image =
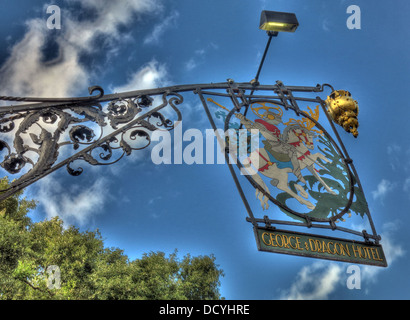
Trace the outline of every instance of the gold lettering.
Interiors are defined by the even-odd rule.
[[[366,254],[365,258],[370,259],[371,259],[369,249],[370,251],[370,247],[364,247],[363,249],[366,253]]]
[[[278,246],[274,244],[274,240],[275,242],[274,238],[275,234],[274,233],[270,233],[271,245],[271,246],[276,247]]]
[[[340,247],[340,243],[336,243],[334,247],[334,254],[341,255]],[[339,251],[338,249],[339,247]]]
[[[268,244],[265,240],[265,235],[268,235],[267,231],[266,233],[265,231],[262,235],[262,240],[265,245],[270,246],[272,242],[272,239]]]
[[[289,239],[286,235],[282,235],[283,246],[286,248],[289,248]]]
[[[296,236],[290,236],[289,239],[289,244],[292,249],[297,249],[297,246],[296,245],[292,245],[292,237],[293,239],[295,241],[294,244],[296,242],[295,237]]]
[[[379,255],[379,251],[377,249],[376,247],[375,249],[377,257],[378,258],[374,260],[382,261],[384,260],[380,258]]]
[[[283,246],[283,237],[282,239],[281,235],[276,234],[275,239],[278,246],[282,248]],[[279,237],[281,241],[279,242],[281,242],[279,245],[278,238]]]
[[[327,248],[326,243],[323,239],[322,244],[322,252],[325,253],[325,249]]]
[[[333,249],[330,249],[330,245],[332,244],[333,246],[333,242],[330,241],[330,243],[329,241],[327,245],[328,249],[328,253],[334,254],[334,246]]]
[[[300,248],[300,237],[296,237],[296,245],[298,250],[305,250],[302,248]]]
[[[316,252],[317,251],[317,247],[316,242],[312,239],[309,238],[309,242],[310,248],[312,252]],[[314,249],[313,246],[313,245],[315,245]]]
[[[376,249],[375,251],[375,248],[370,248],[372,255],[373,260],[376,260],[375,253]]]
[[[358,250],[355,250],[353,243],[352,245],[352,249],[355,257],[357,257],[357,254],[355,253],[358,253]]]
[[[352,244],[353,254],[354,252],[355,257],[357,257],[357,253],[361,259],[362,257],[361,249],[358,245],[357,247],[356,245],[357,249],[355,249],[355,245]]]
[[[321,244],[319,240],[316,240],[315,242],[317,247],[317,251],[320,252],[322,248]]]
[[[342,250],[342,254],[345,255],[347,253],[348,256],[350,257],[351,256],[347,243],[344,247],[343,244],[340,244],[340,246]]]
[[[385,262],[385,259],[381,247],[376,245],[369,245],[367,246],[363,243],[356,243],[353,241],[345,240],[347,241],[339,240],[342,242],[330,241],[334,238],[319,237],[311,236],[314,238],[310,238],[308,234],[307,237],[299,237],[291,232],[285,233],[280,232],[276,233],[268,231],[258,230],[259,240],[262,243],[266,246],[285,248],[292,250],[298,250],[302,251],[306,250],[306,254],[309,256],[320,256],[320,253],[326,253],[329,255],[333,255],[353,257],[357,259],[361,259]],[[317,253],[319,254],[310,254],[307,252]],[[362,264],[367,262],[358,262]],[[273,249],[270,251],[278,251]],[[330,258],[334,260],[338,258]],[[350,260],[346,257],[345,259]]]

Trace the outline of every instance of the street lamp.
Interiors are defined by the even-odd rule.
[[[249,82],[255,87],[259,85],[259,81],[258,81],[267,53],[269,49],[272,38],[277,36],[279,32],[295,32],[295,31],[299,25],[298,21],[294,13],[290,13],[271,11],[267,11],[265,10],[261,12],[260,23],[259,29],[267,31],[269,37],[255,77]],[[249,105],[247,106],[244,113],[245,117],[247,114]],[[250,95],[252,96],[255,90],[252,90]],[[242,123],[240,127],[242,129]]]
[[[254,79],[250,81],[253,85],[257,86],[260,73],[267,53],[271,42],[272,38],[277,36],[279,32],[295,32],[295,31],[299,25],[298,21],[294,13],[290,13],[271,11],[267,11],[265,10],[261,12],[260,23],[259,29],[267,31],[269,38],[256,75]]]
[[[263,10],[261,14],[260,25],[260,29],[270,32],[276,32],[276,36],[278,32],[295,32],[295,31],[299,25],[298,21],[294,13],[290,13],[270,11]]]

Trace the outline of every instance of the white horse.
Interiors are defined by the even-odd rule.
[[[319,153],[311,154],[309,150],[314,149],[313,140],[315,134],[300,125],[291,125],[286,127],[281,137],[283,139],[268,140],[270,150],[282,155],[287,155],[293,165],[293,169],[288,167],[283,168],[279,168],[277,164],[271,160],[269,155],[265,148],[260,148],[252,152],[246,159],[242,160],[243,167],[247,172],[243,174],[248,174],[270,195],[269,189],[258,173],[260,173],[271,179],[270,183],[274,186],[290,195],[303,205],[305,205],[312,210],[316,207],[307,200],[308,195],[301,185],[296,183],[294,186],[300,194],[294,192],[290,189],[289,184],[288,174],[293,173],[304,185],[306,182],[301,174],[301,170],[307,168],[329,193],[335,194],[335,192],[328,187],[316,170],[315,163],[322,167],[324,166],[317,162],[318,157],[326,162],[330,162],[323,154]],[[256,187],[256,197],[260,200],[263,210],[268,209],[269,206],[268,202],[269,198]],[[255,167],[257,171],[252,168],[251,163]]]
[[[297,172],[307,168],[313,175],[324,187],[328,192],[335,195],[336,193],[323,181],[315,167],[316,164],[325,169],[325,167],[316,160],[319,158],[326,162],[330,162],[323,154],[319,153],[311,154],[309,150],[313,150],[314,148],[313,140],[316,136],[314,133],[299,125],[292,125],[286,127],[283,133],[282,138],[284,142],[291,146],[290,151],[290,155],[293,164]],[[301,182],[306,183],[300,173],[297,177]]]

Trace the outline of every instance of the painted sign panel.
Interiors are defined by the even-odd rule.
[[[331,260],[360,264],[372,265],[383,267],[387,267],[387,262],[382,247],[373,243],[369,243],[323,236],[282,230],[261,228],[259,227],[255,229],[255,234],[258,250],[263,251],[279,253]]]
[[[306,106],[307,111],[299,110],[299,116],[292,110],[287,110],[278,103],[262,100],[253,102],[250,106],[250,113],[246,116],[236,112],[228,115],[220,109],[215,115],[224,119],[228,124],[228,129],[239,129],[241,125],[248,130],[258,129],[260,133],[259,149],[249,150],[246,157],[238,159],[237,163],[241,171],[255,188],[257,197],[263,210],[269,211],[270,203],[276,204],[289,218],[304,222],[308,217],[311,221],[340,223],[351,217],[353,213],[363,218],[366,213],[367,204],[362,191],[356,183],[356,179],[349,169],[340,149],[335,142],[319,123],[320,111],[319,105]],[[214,103],[224,109],[226,108],[209,98]]]
[[[249,101],[241,90],[231,91],[231,102],[223,103],[223,93],[214,98],[208,97],[207,101],[215,105],[215,117],[223,122],[226,142],[223,148],[233,162],[242,176],[241,181],[248,181],[251,186],[235,181],[249,216],[246,221],[253,223],[259,250],[280,253],[379,266],[388,266],[380,242],[381,238],[376,232],[359,178],[353,162],[344,146],[333,122],[337,123],[354,136],[358,137],[358,105],[349,92],[344,90],[333,90],[326,102],[318,97],[297,97],[301,93],[310,90],[291,91],[279,82],[274,95],[249,95]],[[278,225],[285,225],[332,230],[336,236],[349,234],[364,238],[361,242],[351,239],[325,237],[321,234],[306,234],[274,229]],[[357,228],[367,223],[371,229],[371,233]],[[225,107],[234,101],[235,108]],[[228,130],[236,132],[236,136],[231,134],[227,135]],[[231,171],[235,177],[233,165],[229,164]],[[302,101],[303,106],[299,107],[297,101]],[[241,139],[247,133],[247,139]],[[226,146],[229,142],[229,151]]]

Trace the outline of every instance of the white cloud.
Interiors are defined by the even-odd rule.
[[[214,50],[218,50],[219,46],[211,42],[206,46],[202,48],[195,50],[193,56],[189,60],[185,62],[185,68],[187,71],[191,71],[200,65],[205,63],[206,56],[210,51]]]
[[[85,1],[81,0],[66,0],[67,2],[80,3],[83,7],[94,10],[92,11],[96,13],[96,18],[79,22],[75,18],[68,19],[65,23],[70,31],[67,35],[67,41],[79,47],[84,50],[88,50],[90,47],[90,42],[97,36],[102,34],[116,40],[119,34],[119,26],[128,24],[135,15],[153,11],[161,8],[159,1],[153,0],[122,0],[120,6],[117,1],[103,0],[89,0]]]
[[[167,70],[165,65],[159,63],[155,60],[153,60],[148,63],[137,70],[131,74],[126,84],[114,87],[113,90],[115,92],[122,92],[154,88],[161,87],[169,85],[168,74]]]
[[[44,63],[42,49],[48,40],[47,35],[47,29],[44,21],[37,19],[33,19],[27,22],[28,30],[23,39],[12,48],[10,56],[0,69],[0,83],[1,91],[8,95],[21,96],[29,96],[62,97],[73,94],[77,90],[82,87],[86,86],[87,74],[83,67],[79,63],[79,52],[69,45],[64,45],[59,41],[60,47],[59,55],[55,60],[50,63]]]
[[[403,191],[408,192],[410,192],[410,177],[408,178],[406,178],[405,182],[404,180]]]
[[[303,267],[297,275],[289,290],[282,291],[280,299],[285,300],[321,300],[328,299],[330,294],[334,292],[336,287],[341,284],[343,271],[341,266],[335,263],[330,264],[323,262],[317,262],[311,265]]]
[[[69,187],[64,186],[56,179],[51,176],[49,176],[42,179],[37,182],[38,190],[35,197],[39,202],[45,213],[47,218],[58,216],[67,224],[79,224],[82,226],[89,222],[92,216],[98,213],[109,199],[108,192],[108,181],[104,178],[98,178],[91,186],[78,185],[74,184]]]
[[[325,32],[329,32],[330,30],[330,22],[328,18],[325,18],[322,23],[322,28]]]
[[[197,67],[197,63],[196,63],[194,58],[189,59],[185,64],[185,67],[187,71],[190,71]]]
[[[174,11],[160,23],[156,25],[153,29],[153,31],[145,38],[144,43],[147,44],[157,44],[159,43],[160,39],[170,28],[175,26],[176,20],[177,20],[179,16],[179,12],[178,11]]]
[[[394,154],[401,152],[401,147],[395,144],[393,144],[387,147],[387,152],[389,155]]]
[[[387,152],[389,159],[389,163],[391,167],[394,170],[399,169],[404,166],[403,165],[400,160],[400,157],[402,153],[402,148],[396,144],[392,144],[387,147]]]
[[[390,180],[382,179],[380,183],[378,184],[377,189],[378,190],[372,191],[372,193],[373,199],[377,200],[378,199],[383,200],[386,194],[390,192],[395,188],[396,184],[389,181]]]
[[[102,0],[89,0],[85,1],[73,0],[66,0],[67,4],[78,3],[84,8],[92,9],[95,15],[91,18],[79,21],[72,12],[61,9],[62,23],[61,29],[51,33],[43,19],[32,19],[26,22],[27,31],[22,40],[11,48],[11,55],[0,69],[0,85],[2,94],[11,96],[62,97],[75,95],[80,89],[84,91],[89,82],[90,72],[80,62],[80,56],[85,53],[89,53],[99,49],[92,44],[98,36],[104,36],[107,43],[112,45],[120,42],[119,27],[130,22],[135,15],[150,12],[161,7],[160,2],[152,0],[123,0],[119,6],[116,1]],[[54,40],[59,51],[57,57],[51,61],[44,61],[44,46]]]

